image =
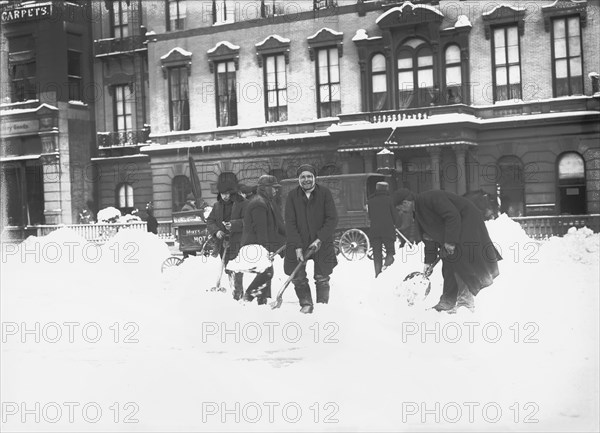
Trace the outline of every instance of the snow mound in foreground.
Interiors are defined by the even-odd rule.
[[[155,235],[151,233],[139,230],[122,228],[102,246],[102,257],[103,263],[108,265],[113,264],[119,266],[123,266],[132,271],[135,269],[139,272],[143,272],[153,274],[160,272],[163,261],[170,256],[170,252],[166,243]]]
[[[540,250],[540,260],[546,261],[554,263],[559,262],[564,263],[568,260],[572,263],[591,264],[600,265],[600,233],[593,233],[588,227],[579,228],[571,227],[568,232],[564,237],[552,237],[542,244]]]

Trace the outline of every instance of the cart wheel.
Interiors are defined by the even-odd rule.
[[[362,231],[358,229],[350,229],[343,233],[339,242],[339,247],[343,256],[350,261],[363,259],[367,255],[370,245],[367,235]]]
[[[175,256],[171,256],[164,260],[161,267],[161,272],[165,272],[165,269],[175,266],[179,266],[182,262],[183,264],[183,259],[180,258]]]

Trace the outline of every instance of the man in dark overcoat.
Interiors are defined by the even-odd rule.
[[[289,192],[287,196],[285,210],[285,222],[287,237],[284,270],[287,275],[291,275],[298,263],[304,260],[304,256],[310,247],[316,252],[309,259],[314,261],[314,276],[316,288],[316,303],[328,303],[330,287],[329,280],[332,272],[337,263],[333,239],[338,220],[336,208],[330,190],[324,186],[316,183],[316,170],[312,165],[302,164],[297,171],[299,186]],[[292,281],[300,304],[302,313],[313,313],[313,301],[305,267],[301,268]]]
[[[370,223],[369,236],[373,253],[373,259],[376,277],[381,273],[384,264],[383,260],[382,245],[385,246],[386,255],[385,262],[386,267],[390,266],[394,261],[395,249],[395,241],[396,237],[395,228],[400,225],[399,215],[392,203],[389,192],[389,184],[386,182],[377,182],[375,194],[369,197],[367,204]]]
[[[279,206],[274,199],[280,186],[276,177],[271,175],[264,175],[259,178],[257,192],[248,203],[245,211],[242,237],[241,240],[242,246],[255,244],[264,247],[272,256],[285,242],[285,227]],[[244,301],[252,301],[256,296],[258,304],[265,304],[267,299],[271,296],[271,282],[273,275],[273,266],[258,274],[248,287],[244,296]]]
[[[434,190],[416,194],[407,189],[396,190],[394,201],[402,204],[403,210],[408,212],[412,211],[425,246],[425,270],[427,270],[439,255],[442,261],[442,272],[444,280],[443,293],[437,305],[433,307],[438,311],[454,312],[462,306],[474,311],[474,298],[482,288],[488,287],[499,274],[498,261],[502,259],[490,237],[479,209],[468,199],[446,191]]]

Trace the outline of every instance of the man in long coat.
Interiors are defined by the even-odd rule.
[[[373,254],[373,259],[376,277],[380,274],[383,268],[383,262],[382,245],[385,246],[386,255],[385,262],[385,267],[389,266],[394,262],[396,233],[395,232],[395,227],[400,225],[400,217],[391,200],[389,192],[389,184],[386,182],[377,182],[375,193],[369,197],[367,204],[370,223],[369,233]]]
[[[279,207],[274,199],[280,186],[275,176],[269,175],[262,175],[258,181],[257,194],[249,201],[244,215],[243,234],[241,240],[242,246],[254,244],[261,245],[272,255],[285,243],[285,227]],[[244,296],[244,301],[252,301],[256,296],[258,304],[265,304],[267,299],[271,296],[271,280],[273,276],[273,265],[258,274],[248,287]]]
[[[468,199],[446,191],[434,190],[416,194],[406,189],[401,189],[395,192],[394,202],[401,203],[406,212],[414,211],[414,217],[425,245],[425,268],[429,268],[439,254],[442,261],[442,272],[444,280],[443,293],[438,303],[434,308],[438,311],[456,312],[459,307],[463,306],[473,311],[474,307],[474,298],[481,289],[491,285],[499,274],[498,261],[502,259],[491,240],[479,209]]]
[[[286,254],[284,264],[284,270],[287,275],[291,275],[298,263],[304,260],[304,256],[310,247],[316,251],[310,258],[314,263],[314,276],[316,288],[317,303],[328,303],[330,287],[329,282],[331,274],[337,262],[333,241],[334,232],[338,221],[337,212],[330,189],[316,183],[316,170],[312,165],[305,164],[298,167],[297,174],[299,181],[299,186],[288,193],[285,209],[285,222],[287,237]],[[313,313],[313,302],[305,267],[302,267],[292,281],[300,304],[302,313]]]

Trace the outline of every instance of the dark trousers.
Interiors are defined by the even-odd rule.
[[[383,258],[382,245],[384,245],[386,250],[386,256],[391,257],[395,256],[395,239],[391,238],[375,237],[370,238],[373,254],[373,259],[376,277],[382,270],[383,262]]]
[[[271,282],[273,275],[273,267],[271,266],[262,272],[256,275],[256,276],[247,289],[245,295],[245,299],[250,301],[256,296],[258,304],[265,304],[267,299],[271,297]]]
[[[305,266],[302,266],[292,281],[301,306],[313,306],[313,302]],[[322,275],[318,273],[317,267],[315,264],[315,272],[314,276],[316,289],[317,303],[328,303],[330,287],[329,282],[330,278],[329,275]]]

